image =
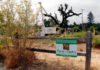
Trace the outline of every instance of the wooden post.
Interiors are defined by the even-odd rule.
[[[91,54],[92,42],[92,32],[90,31],[87,32],[86,45],[86,65],[85,63],[86,67],[85,65],[85,70],[90,70],[91,58]]]

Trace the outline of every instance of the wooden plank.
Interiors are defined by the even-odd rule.
[[[85,63],[86,67],[85,70],[90,70],[91,58],[91,54],[92,42],[92,32],[88,31],[87,33],[86,46],[86,65]]]
[[[39,52],[47,53],[51,53],[56,54],[56,51],[55,50],[51,50],[41,49],[30,48],[26,48],[29,50]],[[83,53],[78,52],[78,56],[87,56],[85,55],[87,54]]]
[[[37,39],[35,40],[41,39],[46,40],[50,40],[63,39],[73,39],[77,40],[81,42],[86,42],[86,38],[81,38],[69,37],[29,37],[26,39]]]

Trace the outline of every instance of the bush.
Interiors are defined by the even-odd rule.
[[[17,48],[19,49],[10,48],[8,49],[3,50],[3,52],[2,53],[5,58],[4,63],[6,67],[6,68],[10,69],[8,68],[18,68],[19,66],[25,68],[26,68],[32,65],[34,63],[32,62],[36,60],[35,55],[34,53],[28,50],[24,49],[20,48],[22,49]]]

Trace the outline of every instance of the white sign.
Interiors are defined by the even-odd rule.
[[[73,40],[61,39],[57,39],[56,42],[56,55],[59,56],[66,56],[73,57],[77,57],[77,40]]]

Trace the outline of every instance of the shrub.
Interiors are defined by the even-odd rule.
[[[22,49],[17,48],[19,49],[10,48],[8,49],[3,50],[3,52],[2,53],[5,58],[4,63],[7,69],[8,68],[16,68],[20,66],[21,67],[26,68],[32,65],[34,63],[32,62],[36,60],[35,55],[34,53],[28,50],[24,49],[20,48]]]

